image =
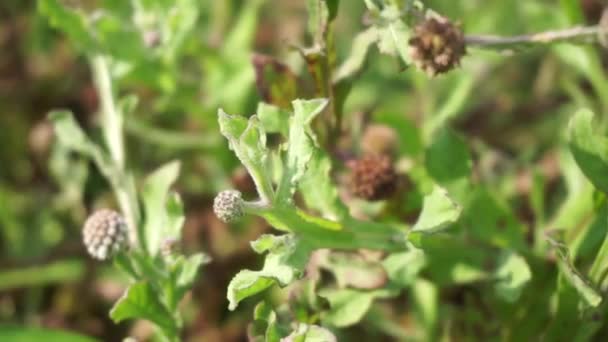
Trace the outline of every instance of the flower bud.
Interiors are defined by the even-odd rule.
[[[390,158],[385,155],[369,155],[350,162],[349,166],[351,169],[351,192],[356,196],[366,200],[372,201],[385,199],[391,196],[397,188],[398,182],[398,178],[393,166]]]
[[[89,216],[85,223],[83,230],[83,240],[89,254],[96,259],[101,260],[105,260],[113,256],[127,245],[128,241],[128,231],[127,224],[123,216],[116,212],[108,209],[101,209]]]
[[[464,35],[459,26],[453,24],[446,17],[436,17],[428,18],[414,28],[414,35],[409,41],[409,50],[411,58],[416,66],[431,76],[446,72],[459,65],[460,60],[466,52]]]
[[[243,201],[242,196],[240,191],[234,190],[226,190],[221,192],[215,197],[213,206],[214,212],[218,218],[222,221],[226,223],[232,222],[238,219],[243,216]]]

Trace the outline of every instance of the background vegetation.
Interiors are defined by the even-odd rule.
[[[342,341],[359,340],[603,340],[608,334],[604,296],[608,266],[606,179],[605,133],[608,98],[605,52],[600,45],[546,44],[506,52],[469,47],[460,67],[434,78],[411,66],[406,68],[401,49],[408,40],[403,36],[387,49],[384,35],[405,28],[385,26],[368,11],[376,1],[340,1],[330,32],[320,32],[305,1],[249,0],[201,1],[189,0],[7,1],[0,6],[0,341],[69,340],[41,329],[71,331],[107,342],[131,336],[144,340],[162,339],[147,320],[113,322],[107,314],[128,285],[128,278],[111,264],[90,260],[82,244],[81,225],[95,208],[119,206],[102,171],[93,162],[60,143],[47,116],[52,109],[68,109],[93,141],[104,140],[99,116],[100,98],[88,60],[99,49],[111,57],[114,92],[122,99],[135,95],[137,106],[124,102],[126,163],[139,186],[148,174],[170,160],[180,160],[179,176],[172,188],[181,194],[186,218],[178,248],[186,255],[204,252],[212,261],[202,267],[181,305],[184,341],[241,341],[272,322],[259,306],[254,320],[254,307],[263,300],[281,316],[285,302],[292,311],[284,327],[296,322],[326,326]],[[249,244],[262,234],[277,232],[263,219],[249,215],[237,223],[224,224],[213,214],[213,198],[224,189],[239,189],[249,201],[258,197],[253,182],[220,133],[218,110],[248,116],[261,110],[260,101],[291,111],[291,99],[329,96],[316,86],[310,48],[321,42],[329,47],[328,63],[337,85],[332,100],[348,93],[341,108],[331,108],[342,124],[313,126],[325,151],[331,155],[335,185],[353,215],[362,220],[413,227],[435,183],[445,189],[460,209],[448,232],[416,241],[425,256],[411,253],[338,257],[319,267],[331,283],[321,300],[290,297],[299,281],[284,289],[275,286],[228,309],[227,287],[241,269],[260,269],[264,259]],[[520,1],[454,1],[426,0],[423,5],[459,23],[466,34],[515,35],[598,23],[603,7],[600,0]],[[365,153],[362,137],[370,125],[385,124],[396,132],[394,167],[408,185],[390,201],[370,202],[352,198],[348,188],[348,161]],[[95,33],[94,42],[81,31],[72,10],[90,19]],[[380,30],[379,49],[364,34],[370,26]],[[382,285],[364,289],[354,283],[378,276]],[[314,213],[323,212],[296,195],[296,202]],[[268,146],[278,146],[280,126],[268,139]],[[382,259],[388,276],[369,265]],[[340,266],[345,266],[350,277],[341,278]],[[365,267],[348,268],[363,259]]]

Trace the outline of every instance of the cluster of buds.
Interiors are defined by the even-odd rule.
[[[414,32],[413,36],[409,41],[409,50],[411,58],[416,66],[431,76],[446,72],[459,65],[461,57],[466,53],[466,48],[464,35],[459,26],[454,24],[444,17],[436,16],[426,19],[414,28]]]
[[[94,258],[100,260],[105,260],[113,256],[126,247],[128,243],[128,226],[123,216],[116,212],[108,209],[101,209],[92,214],[86,221],[83,228],[83,240],[89,254]]]

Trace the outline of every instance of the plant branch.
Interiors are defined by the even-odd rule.
[[[493,35],[466,35],[465,39],[467,46],[473,46],[477,47],[504,50],[508,50],[561,42],[578,43],[595,43],[600,41],[600,35],[603,29],[599,26],[590,26],[586,27],[576,27],[560,30],[554,30],[530,34],[513,36],[509,37]]]
[[[122,114],[116,105],[108,63],[105,56],[97,55],[92,58],[91,63],[95,84],[101,104],[102,132],[113,163],[116,176],[108,179],[112,185],[119,205],[126,218],[129,228],[130,233],[129,237],[132,245],[138,245],[145,250],[142,228],[139,224],[139,211],[135,186],[133,178],[125,171],[125,155],[123,129],[124,119]]]

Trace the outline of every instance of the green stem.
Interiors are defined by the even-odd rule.
[[[206,150],[218,146],[220,141],[217,136],[211,135],[199,136],[163,130],[142,122],[139,120],[131,120],[127,119],[125,122],[125,127],[126,131],[141,140],[153,144],[159,145],[163,147],[177,149],[194,149]]]
[[[102,130],[106,145],[109,151],[112,160],[114,164],[114,169],[116,173],[116,179],[108,179],[112,185],[119,205],[129,225],[130,239],[132,245],[138,245],[145,250],[142,228],[139,224],[139,211],[136,192],[134,182],[132,178],[125,170],[125,155],[123,129],[123,116],[118,107],[116,106],[108,62],[105,56],[97,55],[91,59],[91,63],[94,79],[101,105]]]
[[[473,46],[483,48],[487,48],[503,50],[507,50],[561,42],[576,43],[592,43],[599,42],[602,29],[598,26],[591,26],[589,27],[576,27],[560,30],[554,30],[530,34],[506,37],[491,35],[467,35],[465,38],[467,46]]]

